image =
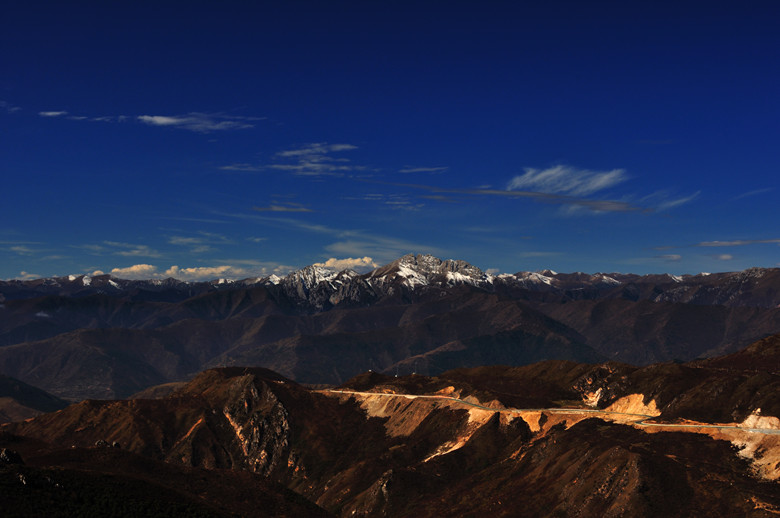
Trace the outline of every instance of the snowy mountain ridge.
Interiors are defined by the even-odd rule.
[[[272,292],[280,290],[296,304],[319,310],[345,303],[367,305],[386,296],[401,296],[433,289],[449,289],[463,285],[490,292],[520,290],[541,294],[553,293],[572,299],[612,298],[736,306],[780,307],[780,268],[753,268],[739,272],[687,275],[655,274],[645,275],[614,273],[559,273],[551,270],[523,271],[493,275],[465,261],[450,259],[443,260],[428,254],[408,254],[362,275],[350,269],[337,271],[315,264],[292,272],[283,277],[275,275],[237,280],[221,279],[205,282],[188,282],[175,279],[128,280],[106,275],[77,275],[29,280],[0,281],[0,301],[48,295],[79,296],[102,294],[113,296],[151,297],[156,299],[179,300],[206,292],[264,287]]]

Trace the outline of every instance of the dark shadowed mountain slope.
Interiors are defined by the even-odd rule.
[[[526,272],[493,276],[468,263],[410,254],[366,274],[310,266],[286,276],[190,284],[173,280],[128,281],[105,276],[74,276],[51,279],[0,282],[0,372],[69,399],[125,397],[153,384],[187,380],[207,367],[261,365],[305,383],[339,383],[367,369],[395,374],[420,373],[434,375],[453,368],[492,364],[522,365],[548,359],[599,362],[608,360],[638,365],[679,360],[684,361],[731,353],[780,329],[780,269],[753,269],[742,272],[692,276]]]
[[[36,444],[39,451],[61,451],[75,445],[73,452],[52,454],[38,465],[73,467],[93,455],[95,441],[119,442],[127,454],[151,459],[137,462],[137,471],[161,469],[156,482],[170,469],[223,473],[225,469],[251,472],[293,490],[338,516],[771,516],[780,511],[780,470],[773,464],[780,459],[778,435],[742,431],[733,425],[745,416],[764,415],[762,427],[772,427],[780,411],[769,399],[779,391],[774,373],[724,368],[714,365],[668,363],[641,368],[615,363],[598,364],[552,361],[518,367],[482,367],[449,371],[437,377],[389,375],[366,371],[335,391],[313,391],[266,369],[226,368],[206,371],[161,400],[83,401],[60,411],[0,427],[0,440]],[[687,428],[655,428],[636,423],[657,405],[660,414],[652,423],[694,423]],[[743,355],[759,357],[776,345],[777,338],[750,347]],[[210,504],[235,494],[215,483]],[[107,466],[131,461],[112,456],[98,472],[112,473]],[[593,412],[620,404],[622,414]],[[760,387],[753,383],[751,375],[770,375]],[[167,488],[189,481],[172,474]],[[718,422],[731,424],[723,430],[700,426]],[[569,409],[558,413],[543,409],[552,407]],[[154,468],[157,462],[166,462],[171,468]],[[527,408],[519,412],[506,406]]]
[[[215,517],[324,517],[332,515],[288,489],[261,476],[244,471],[212,470],[162,462],[124,450],[120,447],[100,446],[60,449],[49,447],[38,442],[7,434],[0,434],[0,448],[19,456],[17,462],[0,462],[0,492],[3,496],[3,517],[49,516],[54,517],[95,516],[137,517],[162,516]]]
[[[48,412],[52,412],[66,407],[69,403],[42,390],[10,377],[0,375],[0,423],[27,419]]]

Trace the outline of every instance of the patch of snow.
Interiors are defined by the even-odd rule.
[[[269,282],[272,284],[277,285],[280,283],[281,279],[280,277],[275,274],[273,274],[268,278],[268,282]]]
[[[549,285],[553,285],[552,284],[553,279],[542,274],[538,272],[523,272],[522,278],[520,280],[528,282],[537,283],[541,283]]]
[[[43,311],[41,311],[35,314],[36,317],[47,318],[51,318],[51,315]]]
[[[457,272],[447,272],[446,276],[448,284],[459,283],[468,283],[470,284],[474,282],[472,278]]]
[[[602,274],[594,274],[593,278],[599,282],[610,285],[618,285],[622,284],[621,282],[609,276]]]
[[[82,277],[82,282],[84,286],[90,286],[92,281],[92,278],[86,275]]]
[[[75,281],[78,277],[79,276],[75,275],[72,274],[68,276],[68,280],[72,282],[73,281]]]
[[[112,279],[109,279],[109,284],[113,287],[119,289],[120,289],[120,285]]]
[[[399,265],[398,270],[398,276],[405,278],[404,284],[411,287],[429,284],[427,278],[418,272],[404,265]]]

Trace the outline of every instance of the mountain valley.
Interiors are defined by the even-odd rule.
[[[686,361],[731,353],[780,330],[780,269],[754,269],[736,273],[688,276],[607,274],[559,274],[551,271],[490,275],[467,263],[421,255],[409,255],[366,274],[311,266],[285,276],[206,283],[186,283],[170,279],[162,281],[129,281],[107,277],[74,276],[52,279],[0,282],[0,372],[69,400],[126,397],[151,385],[187,380],[204,369],[223,366],[263,366],[304,384],[338,384],[367,369],[393,374],[437,374],[456,367],[500,364],[517,366],[552,359],[590,362],[615,361],[638,365],[669,361]]]

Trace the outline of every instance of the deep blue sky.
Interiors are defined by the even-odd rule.
[[[0,14],[0,164],[3,196],[0,205],[0,279],[105,272],[121,277],[236,278],[281,273],[316,262],[367,267],[413,252],[466,260],[486,270],[508,272],[549,268],[559,271],[692,273],[780,266],[779,189],[780,151],[780,5],[776,2],[469,2],[339,1],[317,2],[46,2],[4,0]]]

